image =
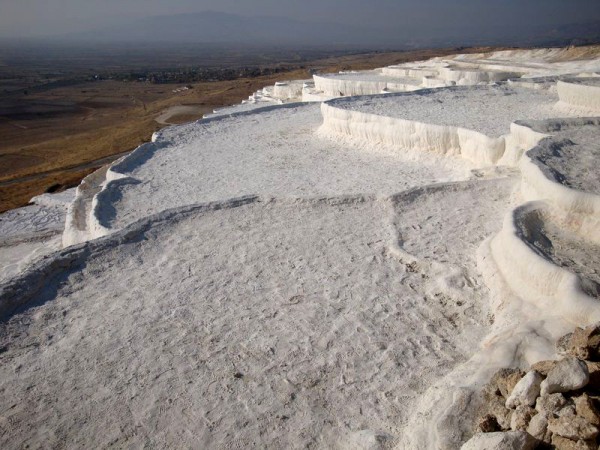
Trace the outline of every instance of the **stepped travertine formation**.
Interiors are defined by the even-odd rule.
[[[54,202],[46,195],[26,210],[3,216],[0,348],[0,403],[5,419],[0,439],[2,448],[64,444],[71,446],[399,448],[416,449],[457,449],[472,437],[481,403],[478,393],[500,367],[521,367],[558,358],[554,342],[565,333],[600,321],[600,173],[598,167],[600,127],[600,49],[590,48],[522,50],[446,57],[363,72],[349,72],[280,83],[257,92],[242,104],[220,110],[197,122],[163,129],[149,142],[105,169],[88,176],[71,197]],[[486,437],[536,446],[538,442],[516,432]],[[27,217],[40,218],[33,227],[26,226]]]

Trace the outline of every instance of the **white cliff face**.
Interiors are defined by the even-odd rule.
[[[494,138],[499,137],[510,132],[510,124],[515,121],[515,116],[535,120],[549,118],[556,113],[554,106],[559,99],[557,95],[549,91],[543,91],[504,84],[502,85],[467,87],[451,87],[443,89],[428,89],[414,93],[403,93],[380,97],[364,96],[360,98],[342,99],[327,102],[327,104],[341,109],[372,114],[381,117],[402,119],[435,125],[469,129]]]
[[[597,82],[571,77],[579,72],[595,73],[599,56],[584,58],[573,50],[550,49],[448,57],[372,71],[320,76],[308,81],[278,83],[253,95],[243,104],[217,111],[211,118],[162,130],[149,143],[83,181],[70,205],[62,238],[65,248],[10,275],[0,287],[1,345],[6,363],[0,366],[0,406],[17,432],[0,436],[0,446],[37,446],[61,437],[61,443],[128,446],[269,446],[374,447],[457,449],[470,437],[477,403],[474,393],[498,367],[526,365],[555,356],[554,341],[573,326],[599,321],[600,189],[597,162],[600,119],[583,117],[600,104],[593,95]],[[534,373],[516,394],[514,404],[528,404],[539,383]],[[94,420],[89,420],[88,404],[80,398],[94,399]],[[332,100],[321,104],[291,104],[300,98],[312,101]],[[526,78],[492,84],[515,73]],[[342,95],[381,94],[386,95],[333,99]],[[142,420],[152,432],[138,429]]]
[[[414,65],[407,65],[405,66],[400,65],[396,66],[392,66],[386,67],[381,69],[381,73],[386,76],[402,78],[400,77],[407,77],[417,79],[424,77],[435,77],[439,75],[441,68],[428,67],[426,66],[421,67]]]
[[[600,114],[600,78],[583,78],[581,79],[568,79],[568,81],[559,81],[557,84],[558,94],[561,102],[568,107],[580,110],[591,115],[596,115]]]
[[[292,100],[299,101],[302,99],[302,93],[304,84],[312,80],[296,80],[292,81],[280,82],[275,83],[273,91],[273,97],[286,101]]]
[[[523,73],[517,72],[490,71],[474,69],[462,69],[458,67],[443,67],[439,69],[438,77],[442,80],[457,85],[468,85],[487,84],[496,82],[505,81],[511,78],[518,78]]]
[[[552,92],[505,85],[471,88],[462,87],[422,91],[418,94],[399,94],[376,98],[368,97],[334,100],[323,104],[322,111],[324,119],[323,130],[329,133],[347,135],[371,142],[382,142],[401,149],[414,149],[461,157],[479,166],[493,165],[501,161],[505,164],[510,160],[515,164],[530,139],[526,133],[513,133],[511,128],[515,115],[528,119],[541,119],[556,116],[555,105],[558,99]]]
[[[314,76],[315,90],[326,96],[337,97],[341,96],[372,95],[378,94],[385,90],[392,92],[400,92],[418,90],[422,84],[421,78],[387,76],[380,71],[372,71],[370,72],[353,72],[330,75],[326,75]]]
[[[39,195],[31,199],[30,205],[0,214],[0,281],[6,281],[16,276],[27,268],[33,261],[61,248],[63,230],[68,208],[74,197],[74,188],[60,193]]]
[[[377,115],[339,108],[334,105],[324,103],[321,108],[324,119],[323,129],[325,133],[348,135],[366,141],[388,144],[402,151],[408,149],[420,151],[437,153],[446,156],[461,156],[465,159],[477,165],[491,165],[502,156],[504,149],[504,142],[500,139],[494,139],[468,129],[424,123],[417,121],[377,116]]]

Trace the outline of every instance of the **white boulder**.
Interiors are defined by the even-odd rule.
[[[535,409],[540,413],[550,416],[556,413],[568,404],[567,399],[560,393],[552,393],[554,394],[544,395],[540,396],[537,400]]]
[[[535,404],[536,400],[540,393],[540,386],[544,378],[536,371],[530,371],[516,384],[506,402],[506,408],[515,408],[518,406],[532,406]]]
[[[548,394],[567,392],[579,389],[587,385],[589,381],[589,372],[586,364],[582,361],[573,357],[568,357],[557,363],[552,370],[548,373],[548,377],[541,383],[541,396]]]
[[[551,433],[548,432],[548,420],[546,414],[536,414],[530,421],[527,428],[527,432],[537,439],[549,443],[551,440]]]
[[[481,433],[474,436],[461,447],[461,450],[527,450],[534,449],[537,443],[536,439],[525,431],[510,431],[508,432]]]

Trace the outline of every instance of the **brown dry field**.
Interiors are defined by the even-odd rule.
[[[229,81],[193,83],[193,89],[176,93],[172,91],[183,85],[111,81],[88,82],[73,86],[63,87],[28,95],[12,96],[0,99],[0,212],[26,205],[33,196],[46,192],[53,192],[77,185],[84,176],[144,142],[149,141],[153,132],[165,127],[154,120],[161,112],[173,106],[182,105],[197,106],[197,114],[183,114],[169,118],[169,123],[183,123],[201,118],[203,114],[220,107],[239,103],[257,90],[282,80],[311,78],[308,69],[298,69],[276,75]],[[313,61],[304,65],[323,72],[333,72],[341,70],[362,70],[456,53],[458,49],[443,49],[405,52],[361,54]],[[490,48],[459,49],[461,53],[490,51]],[[2,115],[3,111],[15,111],[15,107],[22,110],[21,114]]]

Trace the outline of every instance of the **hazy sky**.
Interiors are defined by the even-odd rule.
[[[251,15],[285,16],[303,20],[336,22],[355,25],[366,24],[379,24],[383,27],[421,26],[430,28],[471,26],[475,23],[486,26],[513,26],[565,24],[600,20],[600,0],[167,0],[0,0],[0,37],[22,37],[60,34],[75,31],[83,31],[104,26],[111,23],[120,23],[141,16],[198,12],[208,10]]]

